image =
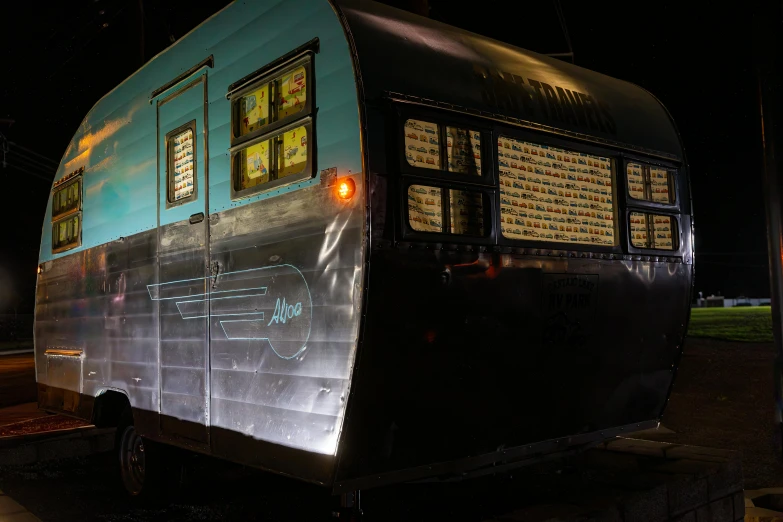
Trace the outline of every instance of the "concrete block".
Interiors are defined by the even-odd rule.
[[[697,511],[697,522],[728,522],[734,520],[735,516],[734,511],[734,500],[733,496],[728,496],[711,502],[707,506],[710,516],[704,521],[699,518],[699,515]]]
[[[682,478],[668,483],[668,493],[669,515],[675,517],[696,509],[696,508],[709,502],[707,479],[703,478]]]
[[[737,457],[728,461],[716,471],[707,475],[708,489],[709,500],[713,500],[734,494],[743,490],[742,463]]]
[[[651,489],[630,495],[622,501],[621,508],[624,522],[655,522],[668,520],[668,492],[666,484],[662,484]]]

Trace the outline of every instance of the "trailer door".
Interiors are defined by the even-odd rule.
[[[151,296],[159,301],[160,377],[160,430],[164,438],[181,439],[187,444],[200,443],[209,446],[209,375],[207,370],[209,358],[209,315],[210,273],[208,265],[207,172],[207,135],[205,131],[208,69],[204,69],[157,98],[158,184],[158,284],[150,288]]]

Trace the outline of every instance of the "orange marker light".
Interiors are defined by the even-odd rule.
[[[348,178],[341,181],[337,183],[337,194],[339,198],[345,200],[349,200],[354,195],[356,187],[355,188],[355,183],[352,179]]]

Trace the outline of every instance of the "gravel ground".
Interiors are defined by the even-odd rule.
[[[682,361],[676,377],[674,389],[661,423],[675,434],[644,436],[649,439],[736,450],[743,453],[743,469],[746,489],[783,486],[783,465],[780,430],[775,419],[773,368],[775,349],[773,343],[748,343],[689,338],[686,342]]]

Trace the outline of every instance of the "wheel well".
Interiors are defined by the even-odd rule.
[[[108,390],[96,396],[92,421],[95,426],[100,427],[116,427],[123,412],[130,404],[127,396],[119,391]]]

